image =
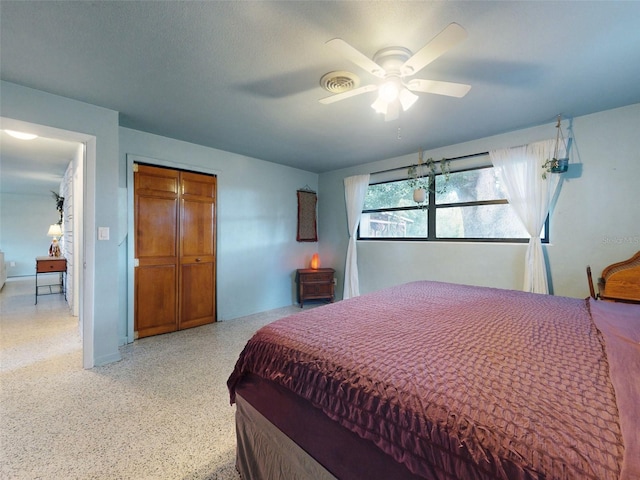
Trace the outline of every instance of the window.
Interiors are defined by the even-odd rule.
[[[505,193],[492,166],[484,166],[450,173],[448,183],[441,174],[435,176],[435,192],[430,192],[425,203],[419,205],[413,201],[413,192],[406,179],[382,182],[369,185],[361,218],[358,235],[358,239],[391,239],[441,241],[490,241],[527,242],[529,237],[526,230],[506,199]],[[541,236],[543,242],[548,243],[548,218]]]

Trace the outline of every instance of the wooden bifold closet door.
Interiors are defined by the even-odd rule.
[[[160,334],[211,323],[216,320],[215,280],[216,274],[216,176],[138,164],[134,167],[135,229],[135,290],[134,327],[137,338]]]

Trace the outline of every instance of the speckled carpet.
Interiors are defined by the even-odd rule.
[[[34,305],[33,278],[9,279],[0,294],[0,479],[163,479],[205,479],[236,480],[240,478],[235,469],[235,407],[230,407],[226,381],[244,344],[259,327],[286,315],[300,311],[299,307],[293,306],[175,333],[142,339],[121,348],[122,361],[89,370],[82,369],[82,352],[77,318],[70,316],[62,295],[39,297],[38,305]]]

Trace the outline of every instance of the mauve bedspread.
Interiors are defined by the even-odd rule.
[[[596,325],[605,338],[605,344],[612,382],[615,390],[620,417],[620,422],[625,448],[625,453],[622,469],[621,480],[640,480],[640,305],[635,305],[602,301],[596,301],[590,299],[589,304],[592,315]]]
[[[235,387],[245,374],[252,373],[279,384],[313,403],[332,419],[370,441],[415,473],[430,479],[619,479],[624,453],[618,410],[602,336],[594,324],[587,301],[505,290],[430,282],[415,282],[303,312],[262,327],[246,345],[228,382],[233,404]]]

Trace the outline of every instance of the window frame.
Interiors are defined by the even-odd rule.
[[[427,229],[428,235],[424,237],[362,237],[359,223],[356,237],[358,241],[384,241],[437,242],[486,243],[499,243],[522,244],[527,243],[531,240],[526,237],[518,238],[514,237],[498,238],[474,237],[436,237],[436,216],[438,209],[446,208],[465,207],[489,205],[500,205],[509,204],[508,199],[483,200],[436,204],[436,192],[429,190],[426,204],[417,204],[413,206],[408,206],[373,209],[363,209],[360,214],[404,211],[427,210]],[[550,223],[548,214],[545,220],[541,242],[545,244],[550,244]],[[491,164],[453,170],[454,173],[490,168],[494,168]],[[403,181],[407,178],[397,178],[382,181],[372,182],[369,186]],[[443,173],[430,173],[424,177],[431,177],[429,185],[436,185],[436,178]]]

